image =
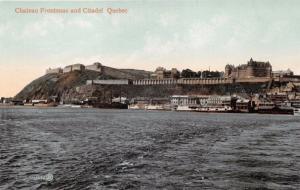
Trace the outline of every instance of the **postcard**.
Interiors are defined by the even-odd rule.
[[[84,1],[70,0],[16,1],[0,0],[0,189],[183,189],[300,189],[300,143],[300,71],[299,64],[300,40],[300,0],[226,0],[206,0],[172,1],[132,0]]]

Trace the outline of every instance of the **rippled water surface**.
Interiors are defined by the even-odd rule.
[[[300,117],[275,115],[227,114],[221,114],[145,111],[115,110],[85,109],[33,109],[0,109],[0,189],[137,189],[300,189]]]

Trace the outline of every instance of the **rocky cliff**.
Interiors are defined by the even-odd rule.
[[[68,92],[73,92],[76,88],[86,84],[86,80],[99,79],[138,79],[147,78],[151,72],[141,70],[127,69],[117,69],[109,67],[104,66],[101,73],[94,71],[87,70],[79,71],[75,71],[67,73],[62,74],[50,73],[52,74],[47,74],[33,81],[29,84],[15,96],[15,99],[21,100],[30,99],[47,99],[53,96],[57,96],[59,97],[63,96],[68,95]]]
[[[55,97],[59,98],[55,100],[62,100],[67,103],[76,102],[92,97],[96,98],[105,103],[110,101],[111,97],[125,96],[129,98],[142,97],[161,97],[166,98],[173,95],[217,94],[222,95],[235,93],[245,95],[253,93],[264,92],[267,88],[268,83],[235,84],[221,85],[155,85],[151,86],[119,85],[86,85],[86,80],[101,79],[139,79],[148,78],[151,72],[141,70],[125,69],[117,69],[103,66],[101,73],[99,72],[87,70],[77,71],[61,74],[47,74],[35,80],[26,86],[21,92],[16,95],[15,99],[22,100],[29,99],[27,100],[38,99],[47,99]]]

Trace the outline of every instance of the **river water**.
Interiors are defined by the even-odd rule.
[[[0,110],[0,189],[169,189],[300,189],[300,117],[277,115],[236,114],[221,114],[149,111],[120,110],[82,109],[64,109],[56,108],[38,109],[13,108]]]

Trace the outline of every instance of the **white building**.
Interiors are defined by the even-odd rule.
[[[197,96],[179,95],[174,95],[170,97],[170,101],[172,106],[203,106],[207,105],[207,102],[208,96]]]
[[[231,100],[232,100],[231,96],[214,96],[198,95],[194,96],[182,95],[174,95],[170,97],[170,101],[172,106],[189,106],[208,107],[212,107],[227,106],[231,106]]]
[[[74,71],[81,71],[85,69],[85,66],[81,64],[76,64],[67,66],[63,69],[63,73],[66,73]]]
[[[222,105],[226,104],[224,105],[229,105],[230,107],[231,102],[231,98],[232,100],[231,96],[220,96],[214,95],[216,96],[209,96],[207,100],[207,105],[210,106],[218,106]]]
[[[73,65],[72,66],[72,71],[81,71],[85,69],[85,66],[81,64],[75,64]]]

